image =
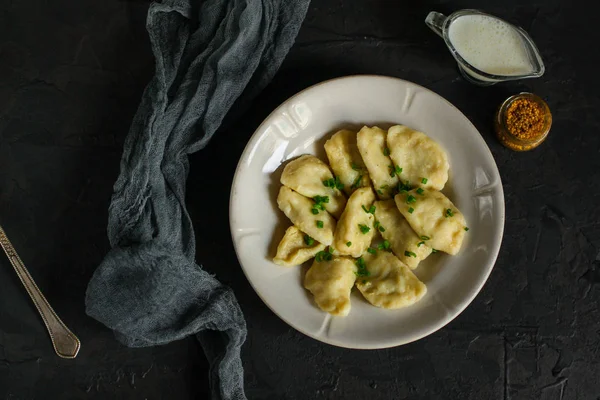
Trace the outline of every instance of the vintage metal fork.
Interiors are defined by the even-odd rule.
[[[0,227],[0,244],[10,261],[18,276],[31,298],[38,311],[41,316],[50,336],[55,351],[57,355],[63,358],[75,358],[79,351],[81,345],[79,339],[71,332],[57,315],[41,292],[26,268],[1,226]]]

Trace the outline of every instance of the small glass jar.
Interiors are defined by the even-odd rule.
[[[539,146],[546,138],[550,130],[552,123],[552,115],[546,102],[538,96],[532,93],[521,93],[510,97],[501,104],[496,114],[494,123],[496,135],[501,143],[506,147],[515,151],[529,151]],[[541,110],[542,116],[541,128],[537,129],[527,138],[518,135],[511,131],[508,121],[508,112],[512,104],[516,101],[521,99],[533,102]]]

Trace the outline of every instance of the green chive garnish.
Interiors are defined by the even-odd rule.
[[[395,168],[396,175],[397,173],[399,176],[400,172],[401,174],[403,169],[401,167],[397,166]]]
[[[331,261],[333,257],[331,253],[328,251],[321,251],[316,254],[316,261],[318,262],[327,261]]]
[[[385,240],[380,244],[378,245],[378,249],[380,250],[384,250],[389,251],[390,247],[390,245],[389,241]]]
[[[439,251],[436,249],[432,248],[432,253],[436,253]]]
[[[358,224],[359,227],[361,232],[364,234],[368,233],[370,231],[370,227],[369,227],[366,225],[362,224]]]
[[[352,242],[348,241],[346,244],[347,247],[351,247],[352,246]]]
[[[423,235],[419,237],[421,238],[419,239],[426,241],[426,240],[430,240],[430,237]]]
[[[317,204],[324,203],[329,203],[329,196],[322,196],[316,195],[318,196],[313,197],[313,199]]]
[[[360,277],[366,277],[370,276],[370,272],[368,270],[365,262],[362,256],[356,260],[356,265],[358,268],[355,274]]]
[[[304,237],[304,241],[306,245],[311,246],[314,244],[314,239],[308,235],[305,234]]]
[[[428,179],[426,178],[422,178],[421,182],[424,184],[426,184],[428,181]]]
[[[379,226],[378,229],[380,232],[385,232],[385,228],[383,226]]]
[[[469,228],[467,227],[464,228],[465,231],[469,231]]]
[[[378,189],[377,192],[378,194],[383,195],[383,193],[381,189]]]
[[[355,189],[359,187],[361,183],[362,179],[362,175],[359,175],[355,180],[351,186],[352,189]]]
[[[421,188],[419,188],[415,191],[419,194],[422,195],[424,192],[425,191]]]
[[[388,168],[390,172],[389,173],[390,177],[392,177],[392,178],[396,176],[396,171],[393,165],[390,165]]]
[[[413,196],[412,195],[408,195],[407,198],[407,202],[408,204],[415,203],[417,199]]]
[[[422,241],[418,243],[417,246],[420,247],[420,246],[425,244],[426,243]]]
[[[384,156],[388,156],[390,155],[390,151],[389,148],[385,147],[387,148],[384,148],[383,152]]]
[[[369,247],[367,250],[367,252],[369,252],[371,254],[376,254],[376,250],[373,248]]]
[[[314,206],[311,210],[312,214],[317,215],[319,212],[320,211],[316,208]]]
[[[317,220],[316,223],[317,228],[321,229],[325,226],[324,225],[323,221],[319,220]]]
[[[452,217],[454,214],[454,212],[450,209],[446,209],[445,214],[446,219],[448,217]]]
[[[414,208],[413,207],[409,207],[408,210],[408,211],[411,215],[414,211]]]
[[[416,259],[417,255],[413,252],[409,251],[405,251],[404,254],[405,256],[410,257],[415,257]]]
[[[360,171],[362,168],[353,162],[351,164],[351,168],[356,171]]]

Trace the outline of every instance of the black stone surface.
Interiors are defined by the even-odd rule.
[[[243,350],[247,394],[250,399],[600,399],[600,135],[598,62],[600,37],[592,2],[550,0],[534,3],[513,0],[445,1],[314,0],[296,44],[273,82],[237,122],[224,129],[205,150],[193,156],[188,198],[198,235],[198,261],[235,290],[247,319],[249,335]],[[228,227],[228,198],[233,173],[244,146],[258,124],[278,104],[297,91],[327,78],[364,73],[389,75],[417,82],[447,98],[473,121],[490,147],[503,177],[507,215],[503,245],[496,265],[485,287],[468,308],[445,328],[413,344],[379,351],[353,351],[321,344],[290,328],[265,307],[245,279],[234,254]],[[141,1],[7,0],[0,2],[0,221],[51,304],[82,340],[82,350],[75,361],[56,358],[41,321],[6,259],[0,256],[0,399],[203,399],[208,397],[207,367],[201,348],[191,339],[156,348],[128,349],[117,343],[110,331],[84,314],[85,285],[108,248],[105,232],[108,205],[124,138],[143,89],[152,73],[153,63],[144,26],[148,3]],[[472,86],[459,77],[456,66],[443,44],[422,22],[430,9],[446,13],[474,6],[522,25],[532,35],[543,55],[548,70],[542,78],[485,88]],[[538,150],[518,154],[502,147],[492,135],[492,114],[503,99],[522,90],[534,91],[548,101],[555,120],[549,138]]]

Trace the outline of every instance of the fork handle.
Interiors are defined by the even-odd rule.
[[[4,230],[0,226],[0,245],[3,249],[22,283],[32,300],[42,318],[50,336],[55,351],[57,355],[63,358],[75,358],[79,351],[81,345],[79,339],[71,332],[57,315],[48,302],[36,284],[8,238]]]

